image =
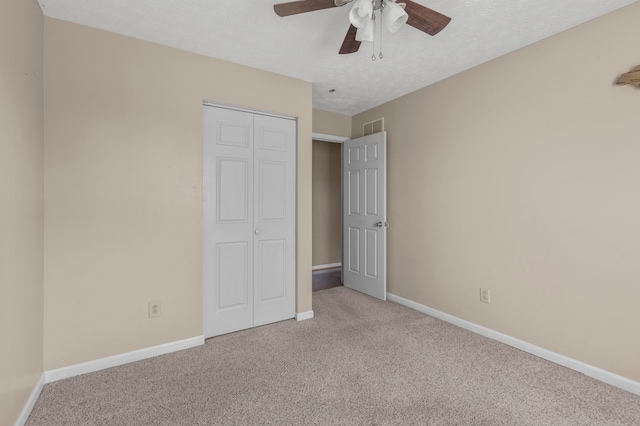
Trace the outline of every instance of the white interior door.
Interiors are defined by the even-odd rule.
[[[345,286],[386,301],[386,239],[387,233],[386,210],[386,133],[382,132],[343,142],[343,169],[343,282]]]
[[[205,106],[203,112],[204,128],[203,163],[204,195],[203,301],[205,338],[295,317],[295,165],[296,131],[295,121],[229,109]]]

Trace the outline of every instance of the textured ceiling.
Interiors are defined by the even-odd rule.
[[[280,18],[273,11],[273,5],[287,0],[39,0],[43,12],[47,16],[109,31],[293,77],[313,83],[313,108],[353,115],[418,89],[609,12],[639,0],[414,0],[452,18],[451,23],[434,38],[407,25],[393,35],[383,29],[382,50],[385,58],[371,61],[372,43],[363,43],[358,54],[337,55],[349,24],[348,15],[351,5]]]

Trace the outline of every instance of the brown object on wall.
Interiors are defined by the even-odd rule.
[[[625,85],[630,84],[640,88],[640,66],[636,66],[631,72],[625,73],[618,77],[615,83],[617,85]]]

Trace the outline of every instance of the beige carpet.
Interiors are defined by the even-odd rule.
[[[314,293],[315,319],[298,323],[292,320],[210,339],[203,346],[46,385],[28,421],[29,426],[48,425],[400,425],[640,425],[640,397],[393,303],[378,301],[344,288],[335,288]]]

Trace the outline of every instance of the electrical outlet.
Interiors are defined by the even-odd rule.
[[[482,288],[480,288],[480,301],[486,303],[490,303],[490,289]]]
[[[161,316],[161,303],[158,299],[158,301],[152,301],[148,303],[148,312],[149,318],[157,317]]]

